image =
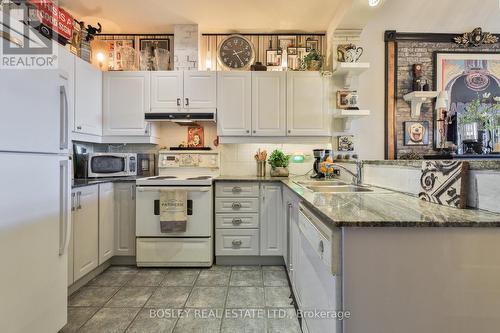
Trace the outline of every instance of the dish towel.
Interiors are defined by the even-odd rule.
[[[187,191],[183,190],[160,190],[160,228],[162,233],[185,232],[187,225]]]

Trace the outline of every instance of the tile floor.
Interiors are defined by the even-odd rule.
[[[68,313],[68,323],[59,333],[76,332],[88,333],[127,332],[153,333],[161,332],[188,333],[204,332],[259,333],[263,332],[284,333],[301,332],[290,298],[291,292],[284,266],[214,266],[208,269],[196,269],[158,268],[146,269],[124,266],[112,266],[69,298]]]

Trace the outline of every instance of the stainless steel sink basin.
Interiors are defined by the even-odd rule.
[[[314,192],[329,193],[350,193],[369,192],[373,192],[373,190],[369,188],[360,186],[352,185],[344,185],[340,186],[307,186],[305,187]]]
[[[298,181],[297,184],[304,186],[333,186],[348,185],[347,183],[339,180],[330,180],[332,181],[327,180],[321,181]]]

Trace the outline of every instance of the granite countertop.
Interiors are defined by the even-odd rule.
[[[259,181],[270,182],[278,182],[284,179],[289,179],[286,177],[273,177],[269,176],[261,177],[251,175],[247,176],[231,176],[225,175],[223,176],[219,176],[215,178],[214,177],[214,181],[232,181],[253,182]]]
[[[384,166],[407,167],[416,168],[420,169],[422,166],[422,162],[427,161],[434,161],[432,160],[362,160],[363,164],[368,165],[380,165]],[[500,159],[486,160],[476,160],[458,159],[453,161],[468,162],[469,164],[469,170],[487,170],[500,171]],[[336,163],[346,163],[355,164],[357,160],[349,159],[340,159],[333,161]]]
[[[137,178],[142,178],[145,176],[130,176],[126,177],[120,177],[98,178],[76,179],[74,179],[72,184],[72,188],[76,188],[94,185],[112,182],[135,182]]]
[[[298,180],[313,181],[308,177],[292,177],[288,178],[245,176],[222,176],[215,179],[215,181],[280,181],[299,196],[305,206],[313,211],[327,225],[332,228],[347,227],[500,227],[500,214],[474,209],[460,209],[443,206],[423,201],[416,197],[394,191],[376,188],[374,192],[354,193],[314,193],[293,182]]]

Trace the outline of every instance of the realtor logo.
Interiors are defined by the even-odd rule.
[[[50,0],[15,0],[7,2],[0,2],[0,36],[3,40],[0,44],[0,69],[53,69],[57,68],[57,42],[53,39],[59,36],[55,30],[51,28],[54,24],[57,28],[58,24],[59,11],[53,9],[59,8]]]

